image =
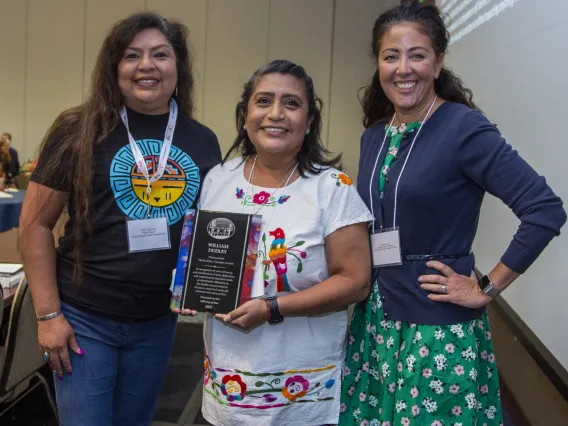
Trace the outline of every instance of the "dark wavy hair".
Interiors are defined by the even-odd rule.
[[[424,5],[414,2],[408,2],[390,9],[379,16],[374,25],[372,36],[372,56],[378,61],[381,40],[386,31],[395,25],[405,23],[411,23],[419,25],[423,33],[429,37],[435,52],[438,56],[444,54],[447,50],[450,37],[442,15],[437,7],[432,5]],[[381,87],[378,67],[372,78],[371,84],[366,87],[362,100],[362,104],[364,112],[363,124],[367,128],[382,120],[390,118],[394,113],[393,105]],[[445,100],[463,104],[478,110],[473,101],[473,94],[471,90],[465,87],[461,79],[447,68],[443,67],[438,78],[434,82],[434,88],[437,96]]]
[[[42,177],[48,182],[59,175],[62,163],[71,165],[66,172],[66,178],[72,185],[69,202],[73,217],[71,236],[75,266],[75,281],[80,281],[82,274],[82,249],[86,240],[92,232],[92,181],[94,164],[93,153],[94,146],[103,143],[120,122],[119,111],[123,103],[123,97],[118,84],[118,67],[125,50],[139,32],[149,29],[157,29],[164,35],[173,48],[176,57],[177,79],[177,92],[173,94],[181,112],[191,118],[193,111],[193,97],[194,83],[190,53],[187,44],[188,29],[178,22],[167,20],[154,13],[137,13],[117,22],[107,35],[102,45],[93,71],[90,91],[84,103],[61,113],[56,119],[42,140],[41,151],[50,143],[50,155],[42,157]]]
[[[237,135],[232,145],[224,158],[223,163],[234,153],[241,155],[245,159],[250,156],[256,154],[256,150],[244,127],[248,109],[248,104],[258,81],[265,75],[276,73],[293,76],[305,84],[308,103],[308,117],[312,119],[309,134],[305,135],[302,145],[298,154],[298,170],[301,176],[305,177],[306,171],[317,174],[322,171],[321,165],[325,168],[334,167],[340,169],[341,154],[332,158],[330,151],[325,148],[320,139],[322,122],[321,115],[323,104],[321,100],[315,93],[312,78],[308,75],[303,67],[287,60],[274,60],[255,71],[249,80],[245,83],[241,98],[236,107],[235,116]]]

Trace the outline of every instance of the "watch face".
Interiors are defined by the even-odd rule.
[[[492,283],[489,277],[490,276],[484,275],[479,281],[479,285],[482,291],[488,288]]]

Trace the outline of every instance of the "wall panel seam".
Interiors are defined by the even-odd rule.
[[[87,14],[88,0],[84,0],[83,26],[83,38],[82,42],[83,46],[82,74],[82,83],[81,87],[82,91],[82,95],[81,98],[82,102],[85,102],[86,94],[88,90],[86,87],[86,79],[85,75],[86,71],[86,51],[87,29]]]
[[[202,86],[202,90],[201,97],[202,95],[201,110],[201,122],[205,122],[206,100],[206,87],[207,71],[208,55],[207,51],[208,43],[208,34],[209,30],[210,18],[209,6],[210,0],[205,0],[205,23],[204,46],[203,52],[204,58],[203,63]]]
[[[328,88],[328,103],[327,124],[326,122],[327,132],[326,130],[327,139],[325,142],[325,146],[329,148],[331,121],[332,93],[333,81],[334,55],[335,47],[335,33],[336,11],[336,1],[338,0],[333,0],[332,8],[331,33],[331,41],[330,64],[330,70]]]
[[[268,7],[268,25],[267,42],[266,63],[268,63],[269,62],[271,57],[270,53],[271,39],[271,26],[272,20],[271,22],[272,1],[274,0],[269,0]]]
[[[28,33],[29,27],[28,23],[29,17],[29,4],[30,0],[26,0],[25,7],[24,39],[24,69],[23,112],[23,133],[22,131],[23,139],[23,151],[28,158],[29,154],[27,151],[27,116],[28,86],[27,82],[28,70],[28,53],[29,37]]]

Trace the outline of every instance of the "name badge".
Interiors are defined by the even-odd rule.
[[[148,251],[170,249],[171,247],[168,223],[165,217],[158,218],[135,220],[127,220],[127,227],[129,252],[133,252]]]
[[[398,265],[402,264],[399,230],[400,229],[397,228],[391,229],[379,231],[371,235],[371,240],[373,263],[374,267],[382,267]]]

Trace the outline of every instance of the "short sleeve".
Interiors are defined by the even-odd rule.
[[[207,204],[207,196],[212,184],[213,177],[221,171],[222,166],[219,164],[210,170],[207,174],[204,179],[201,187],[200,196],[197,204],[197,208],[201,210],[202,206]]]
[[[373,221],[373,217],[358,193],[351,178],[344,173],[334,169],[330,169],[321,173],[319,178],[320,182],[318,189],[323,221],[324,233],[324,237],[326,237],[338,229],[353,224]]]
[[[60,153],[59,139],[53,138],[45,143],[40,153],[36,167],[31,176],[31,181],[48,187],[56,190],[68,192],[71,190],[72,163],[70,153]],[[50,166],[48,171],[49,161],[59,157],[59,159],[54,167]]]

